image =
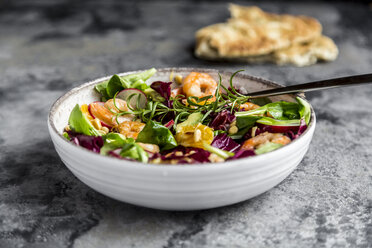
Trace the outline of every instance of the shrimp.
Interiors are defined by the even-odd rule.
[[[199,97],[199,98],[211,95],[214,97],[211,99],[215,99],[215,92],[217,88],[217,83],[210,75],[205,73],[191,72],[183,81],[183,91],[186,95],[188,97],[192,96]]]
[[[114,126],[119,124],[123,122],[124,121],[129,121],[133,120],[134,116],[135,115],[129,114],[123,115],[116,117],[115,113],[117,113],[120,111],[129,111],[126,101],[120,99],[116,99],[114,105],[114,103],[113,99],[109,99],[106,103],[96,102],[91,103],[89,106],[90,113],[96,118],[97,118],[109,126]],[[116,103],[116,105],[118,108],[114,107]]]
[[[255,149],[264,144],[268,142],[270,142],[285,145],[291,142],[290,138],[282,134],[278,133],[273,133],[265,132],[256,136],[245,141],[242,147],[242,149],[246,150],[250,150]]]
[[[182,95],[183,93],[182,87],[180,87],[178,88],[172,89],[171,92],[171,97],[175,98],[177,95]]]
[[[118,113],[120,111],[129,111],[129,109],[127,105],[127,102],[121,99],[116,98],[115,101],[115,103],[113,99],[109,99],[109,100],[105,102],[104,106],[110,110],[116,113]]]
[[[142,130],[145,126],[145,124],[140,122],[132,121],[124,121],[118,125],[114,127],[117,131],[128,138],[130,138],[137,139],[138,135]]]
[[[246,103],[240,105],[239,109],[243,111],[248,111],[256,109],[260,107],[260,106],[250,102],[246,102]]]

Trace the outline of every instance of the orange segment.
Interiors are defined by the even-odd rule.
[[[188,126],[182,126],[179,131],[180,132],[177,132],[175,137],[177,142],[181,145],[185,146],[186,147],[193,147],[200,148],[204,149],[203,143],[211,144],[214,138],[213,131],[214,130],[209,127],[201,124],[196,124],[198,125]]]

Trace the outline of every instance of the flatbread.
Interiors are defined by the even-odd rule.
[[[224,57],[229,58],[261,55],[270,53],[276,50],[288,47],[294,43],[305,42],[320,36],[322,28],[320,23],[316,19],[309,17],[301,16],[279,15],[266,13],[257,7],[243,7],[236,5],[231,5],[230,10],[233,17],[226,23],[222,23],[208,26],[199,30],[196,34],[197,43],[195,52],[197,56],[214,57]]]
[[[260,62],[271,62],[282,65],[291,63],[297,66],[304,66],[313,64],[320,60],[329,61],[336,59],[338,52],[337,47],[330,38],[321,35],[322,28],[320,23],[314,18],[302,16],[280,15],[267,13],[256,7],[245,7],[231,4],[230,9],[232,18],[225,23],[214,24],[201,29],[196,34],[196,47],[195,52],[196,56],[202,58],[210,60],[223,60],[255,63]]]
[[[308,66],[316,63],[319,61],[326,61],[324,62],[334,61],[337,57],[339,52],[337,47],[333,41],[328,37],[324,36],[320,36],[313,40],[308,42],[294,44],[290,47],[274,51],[272,53],[263,55],[230,58],[214,57],[203,57],[204,59],[216,61],[242,62],[253,63],[262,63],[269,62],[274,63],[279,65],[292,64],[299,67]]]
[[[333,40],[328,37],[324,36],[320,36],[314,40],[306,43],[295,44],[288,48],[280,50],[274,52],[272,58],[272,62],[280,65],[289,64],[293,64],[300,67],[314,64],[320,61],[333,61],[337,58],[338,54],[338,49]]]

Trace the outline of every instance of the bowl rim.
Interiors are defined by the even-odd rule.
[[[308,126],[304,133],[301,134],[297,139],[293,140],[288,144],[273,151],[263,154],[248,157],[234,160],[216,163],[211,162],[207,163],[179,164],[160,164],[144,163],[137,161],[133,161],[115,158],[116,157],[105,156],[76,145],[68,141],[57,129],[53,120],[54,114],[59,105],[60,105],[70,96],[77,93],[82,89],[99,83],[108,79],[113,76],[111,75],[106,76],[91,80],[87,82],[72,88],[58,98],[51,106],[48,115],[48,120],[49,132],[53,131],[56,136],[72,149],[85,153],[86,156],[92,156],[92,158],[99,158],[107,161],[105,165],[109,164],[122,167],[125,166],[132,166],[134,165],[139,169],[143,167],[148,168],[157,168],[161,169],[168,168],[208,168],[212,166],[214,168],[224,168],[227,166],[231,167],[232,165],[243,164],[246,166],[252,165],[255,161],[264,159],[268,157],[272,156],[292,147],[309,134],[311,129],[314,128],[316,122],[316,118],[314,110],[311,104],[308,102],[303,93],[295,94],[291,94],[301,98],[309,104],[311,109],[311,118]],[[227,74],[228,75],[234,74],[229,70],[222,70],[206,68],[180,67],[168,67],[164,68],[156,68],[157,72],[171,72],[176,70],[180,72],[198,71],[198,72]],[[244,73],[238,73],[236,76],[246,79],[257,81],[276,88],[285,86],[270,80],[256,76],[254,76]],[[146,69],[140,70],[117,73],[117,75],[122,76],[135,73],[143,72]]]

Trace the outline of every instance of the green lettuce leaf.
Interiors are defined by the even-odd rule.
[[[257,149],[256,148],[255,152],[257,155],[267,153],[277,149],[283,146],[282,144],[275,143],[269,142],[267,143],[266,143],[261,146]]]
[[[96,129],[94,127],[84,114],[82,112],[78,104],[76,104],[71,113],[69,119],[69,123],[70,127],[74,132],[84,134],[90,136],[99,136],[103,135]]]
[[[104,144],[100,151],[101,154],[103,155],[107,155],[108,152],[122,147],[125,145],[123,144],[132,143],[136,142],[133,140],[135,139],[126,139],[122,134],[116,133],[111,133],[112,132],[109,133],[103,137],[104,139]]]
[[[158,92],[151,88],[148,88],[142,91],[147,95],[145,96],[147,96],[154,101],[159,102],[164,102],[166,99],[159,94]]]
[[[280,101],[280,102],[271,103],[264,106],[267,106],[267,111],[273,118],[278,119],[298,119],[300,116],[298,112],[299,108],[299,106],[297,103]]]
[[[107,94],[109,98],[113,98],[116,93],[116,92],[120,91],[124,89],[124,85],[123,87],[124,81],[117,75],[113,75],[108,82],[106,90]]]
[[[259,116],[250,115],[248,116],[240,116],[236,117],[236,125],[240,131],[242,129],[248,128],[248,129],[254,126],[257,120],[261,119],[263,117]]]
[[[108,134],[104,136],[104,144],[102,148],[101,149],[100,154],[105,155],[107,155],[109,151],[112,151],[121,148],[120,155],[123,157],[129,158],[137,160],[141,162],[147,163],[148,161],[148,155],[147,153],[142,147],[135,143],[135,140],[131,138],[126,138],[122,135],[118,133],[108,133]]]
[[[308,125],[311,117],[311,108],[308,102],[299,97],[296,97],[296,99],[299,104],[300,105],[299,110],[300,117],[305,119],[306,125]]]
[[[61,135],[64,135],[62,136],[68,140],[70,140],[70,138],[67,132],[65,132]]]
[[[262,97],[260,98],[254,98],[250,99],[251,102],[257,105],[262,106],[263,106],[269,103],[273,103],[272,102],[268,97]]]
[[[262,116],[267,113],[271,115],[273,118],[277,119],[281,119],[285,120],[290,119],[299,119],[300,117],[299,111],[300,105],[297,103],[281,101],[277,102],[271,103],[265,105],[261,107],[250,111],[246,111],[238,112],[235,114],[237,117],[250,116]]]
[[[144,82],[156,73],[155,67],[150,69],[140,73],[136,73],[120,77],[119,75],[114,75],[108,80],[98,84],[95,87],[96,91],[100,93],[105,100],[114,97],[115,93],[123,89],[130,88],[135,88],[144,91],[150,87]]]
[[[299,119],[287,120],[279,120],[268,117],[261,117],[260,119],[255,122],[266,125],[277,126],[298,126],[300,125],[300,121]]]
[[[240,116],[236,117],[236,125],[238,128],[238,132],[232,135],[228,135],[233,139],[241,139],[249,130],[251,128],[254,126],[255,126],[256,122],[262,118],[261,116],[249,115],[247,116]]]
[[[265,105],[261,107],[253,110],[247,111],[236,112],[235,115],[237,117],[250,116],[254,116],[254,115],[258,116],[262,116],[266,113],[267,109],[267,105]]]
[[[173,135],[169,129],[162,125],[151,120],[147,122],[147,123],[143,130],[139,133],[136,141],[138,142],[154,144],[158,145],[161,150],[166,150],[171,149],[177,146],[177,143]]]
[[[234,157],[232,156],[236,155],[232,152],[226,151],[212,146],[206,143],[203,143],[204,149],[210,152],[215,154],[224,159],[226,159],[230,157]]]
[[[141,147],[138,144],[134,143],[126,143],[128,144],[124,144],[120,153],[120,156],[137,160],[141,162],[147,163],[148,161],[148,153]]]
[[[109,97],[106,90],[107,88],[107,87],[109,80],[108,80],[106,81],[105,81],[101,83],[96,85],[95,88],[96,91],[101,94],[101,101],[105,101],[104,102],[108,100],[109,98]]]

